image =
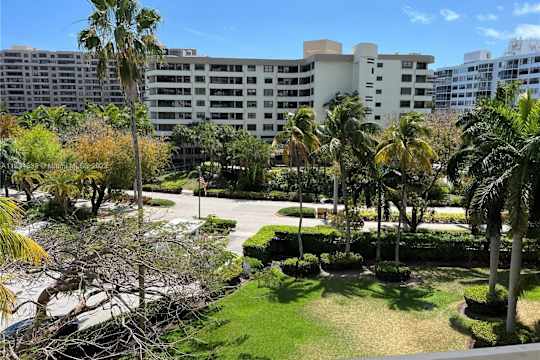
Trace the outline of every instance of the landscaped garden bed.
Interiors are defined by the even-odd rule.
[[[298,217],[299,217],[301,213],[304,218],[315,218],[316,216],[316,209],[311,207],[303,207],[301,212],[299,207],[286,207],[286,208],[279,209],[278,214],[283,216]]]

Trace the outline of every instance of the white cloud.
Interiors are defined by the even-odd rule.
[[[502,12],[504,9],[504,7],[500,5],[496,6],[496,9],[500,12]]]
[[[441,16],[447,21],[454,21],[460,18],[460,15],[456,12],[452,10],[448,9],[441,9],[440,12]]]
[[[476,18],[480,21],[494,21],[498,20],[498,15],[491,13],[487,13],[485,14],[480,14],[476,15]]]
[[[506,31],[502,31],[491,28],[477,27],[478,31],[484,36],[496,40],[505,40],[513,38],[520,38],[527,39],[536,38],[540,38],[540,25],[528,24],[519,24],[514,30],[510,32]]]
[[[538,3],[532,3],[524,2],[526,3],[519,4],[515,4],[513,14],[517,16],[525,15],[529,14],[540,13],[540,2]]]
[[[405,6],[402,10],[409,18],[410,22],[415,23],[428,24],[432,22],[433,20],[433,16],[429,14],[418,11],[409,6]]]

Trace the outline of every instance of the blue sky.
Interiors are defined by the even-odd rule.
[[[269,0],[142,0],[142,5],[157,8],[164,19],[158,31],[161,41],[169,47],[195,47],[201,54],[220,57],[297,58],[302,56],[302,40],[327,38],[343,42],[345,52],[349,52],[353,45],[359,42],[377,42],[380,52],[418,52],[435,55],[437,66],[452,65],[462,62],[464,52],[486,48],[498,56],[504,51],[508,38],[515,36],[540,38],[540,1],[516,2],[505,0],[412,0],[408,1],[394,0]],[[44,49],[77,49],[76,34],[84,25],[91,8],[89,0],[0,0],[0,48],[6,48],[14,44],[25,44]]]

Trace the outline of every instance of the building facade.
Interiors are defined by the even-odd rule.
[[[58,106],[63,105],[67,108],[74,111],[83,111],[86,103],[106,104],[111,103],[124,104],[124,97],[113,64],[109,65],[106,78],[102,80],[98,79],[97,72],[97,60],[88,58],[82,52],[74,51],[46,51],[24,46],[16,46],[0,51],[0,100],[11,114],[19,114],[31,110],[40,105],[51,106]]]
[[[436,69],[435,74],[434,106],[436,110],[466,111],[473,108],[479,98],[493,98],[496,93],[497,85],[514,80],[521,82],[523,91],[530,89],[535,98],[540,98],[540,51],[530,44],[526,46],[518,41],[513,40],[504,56],[492,60],[490,52],[486,50],[465,54],[465,62],[460,65]]]
[[[146,71],[145,99],[158,134],[168,136],[176,124],[190,124],[207,120],[244,129],[264,139],[271,139],[285,124],[286,114],[304,106],[314,107],[318,122],[324,121],[326,114],[325,104],[337,93],[358,92],[367,110],[367,119],[385,125],[392,119],[410,111],[431,112],[433,86],[428,67],[434,60],[433,56],[416,54],[379,54],[376,44],[362,43],[355,46],[352,54],[341,54],[341,43],[328,40],[317,40],[304,42],[304,58],[291,60],[221,58],[194,56],[170,55],[158,62],[152,63]],[[175,50],[170,48],[169,54]]]

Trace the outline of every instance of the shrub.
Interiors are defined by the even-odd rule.
[[[171,207],[175,205],[175,202],[171,200],[165,199],[155,198],[151,198],[153,199],[149,199],[146,204],[150,206],[157,207]]]
[[[143,187],[143,191],[154,192],[158,192],[169,193],[178,194],[182,193],[183,189],[181,184],[178,182],[171,181],[167,181],[159,184],[144,184]]]
[[[235,220],[223,219],[218,217],[214,215],[209,215],[202,226],[200,230],[211,233],[217,233],[228,234],[235,229],[237,223]]]
[[[306,277],[318,275],[320,272],[320,267],[318,258],[315,255],[306,253],[303,259],[300,259],[295,257],[284,260],[281,264],[282,271],[286,274],[290,276],[299,277]]]
[[[278,215],[279,214],[283,216],[300,217],[300,207],[286,207],[288,208],[283,208],[278,211]],[[301,212],[303,217],[306,218],[314,218],[316,217],[316,213],[315,208],[307,207],[303,207]]]
[[[321,262],[321,265],[324,270],[351,270],[362,269],[363,258],[360,254],[350,253],[338,252],[333,254],[323,253],[320,258]]]
[[[384,281],[393,282],[401,282],[406,281],[410,279],[411,273],[409,267],[401,263],[397,263],[392,261],[383,261],[376,264],[374,269],[376,277],[380,280]]]
[[[505,323],[501,321],[492,322],[480,321],[475,321],[471,326],[471,330],[472,336],[475,341],[474,348],[524,344],[539,341],[533,331],[524,325],[518,324],[515,333],[507,334],[505,330]]]
[[[240,256],[235,256],[230,259],[226,265],[217,269],[218,272],[223,282],[229,285],[235,285],[240,283],[243,272],[243,258]]]
[[[476,314],[495,316],[505,314],[507,310],[508,294],[507,290],[501,286],[497,286],[495,294],[489,294],[489,287],[486,285],[467,287],[464,291],[464,296],[468,310]]]
[[[251,273],[252,273],[260,271],[264,268],[264,264],[258,259],[249,257],[243,257],[243,260],[245,264],[249,267]]]
[[[277,191],[265,192],[243,191],[239,191],[224,189],[209,189],[205,192],[202,188],[201,190],[195,189],[193,192],[194,196],[198,196],[200,191],[201,196],[223,198],[237,199],[256,200],[285,201],[298,201],[298,194],[293,192],[283,192]],[[305,193],[303,196],[303,201],[308,202],[315,202],[317,197],[313,194]]]

